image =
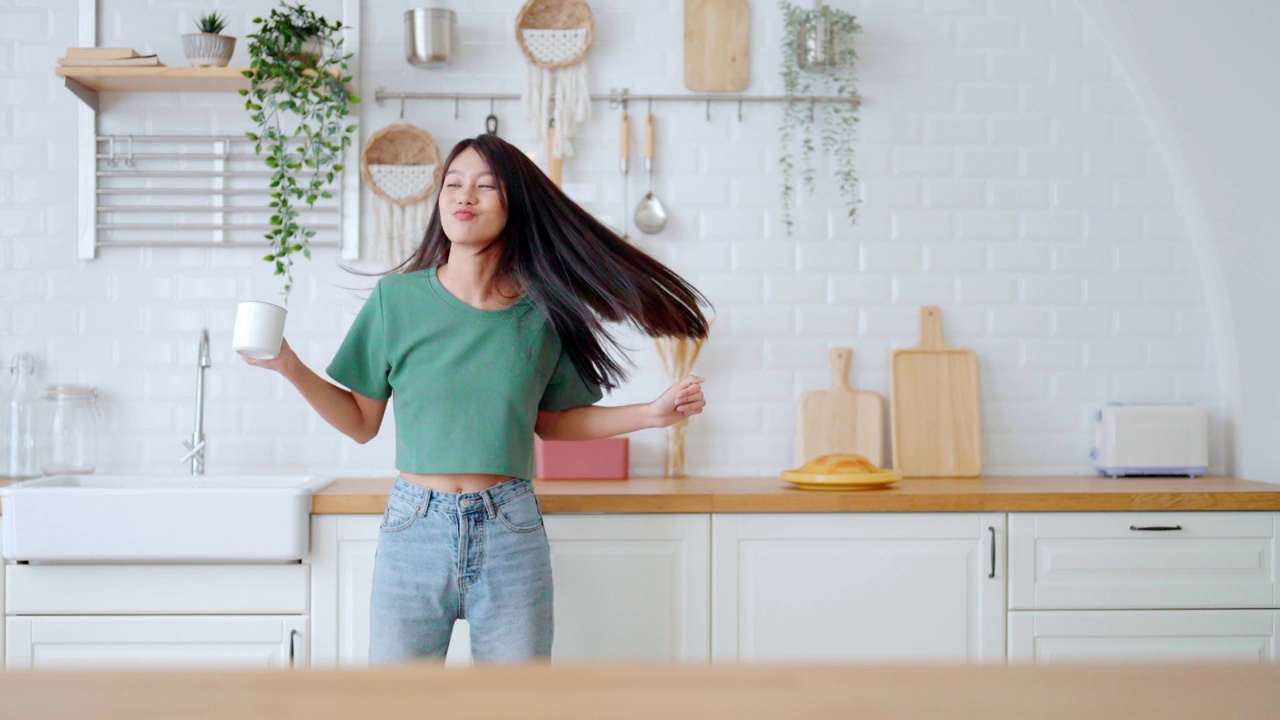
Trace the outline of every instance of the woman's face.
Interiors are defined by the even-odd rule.
[[[481,155],[471,147],[458,155],[444,174],[438,209],[444,232],[452,243],[483,246],[498,237],[506,223],[506,214],[496,178]]]

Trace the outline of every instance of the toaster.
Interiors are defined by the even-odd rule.
[[[1099,474],[1114,477],[1122,476],[1183,475],[1194,477],[1205,474],[1208,468],[1208,420],[1204,408],[1190,404],[1130,404],[1112,403],[1095,413],[1094,446],[1091,457]]]

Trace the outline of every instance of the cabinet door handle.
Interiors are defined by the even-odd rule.
[[[294,630],[290,630],[289,649],[289,666],[292,670],[295,664],[296,650],[296,639],[298,635],[298,631]]]
[[[1183,529],[1181,525],[1169,526],[1140,526],[1130,525],[1130,531],[1179,531]]]
[[[990,538],[990,553],[991,567],[987,578],[994,578],[996,573],[996,532],[993,526],[989,526]]]

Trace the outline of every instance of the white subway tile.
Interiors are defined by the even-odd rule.
[[[1052,141],[1055,145],[1066,146],[1109,145],[1115,140],[1114,125],[1114,117],[1107,115],[1083,114],[1058,114],[1052,118]],[[1103,149],[1095,149],[1096,152]]]
[[[822,275],[773,275],[765,277],[765,302],[772,306],[818,303],[824,302],[826,298],[826,277]]]
[[[924,120],[923,141],[931,144],[944,145],[985,144],[988,137],[988,118],[984,116],[962,116],[949,113],[945,114],[927,116]]]
[[[1018,235],[1018,218],[1015,212],[1008,211],[985,210],[987,211],[966,211],[958,213],[959,237],[965,240],[983,239],[1002,240],[1015,240]]]
[[[725,307],[742,304],[760,304],[763,300],[763,278],[746,276],[736,273],[704,273],[699,275],[695,284],[715,305]]]
[[[1030,145],[1047,144],[1049,140],[1050,117],[1046,115],[1032,115],[1018,114],[1005,116],[993,116],[990,120],[992,132],[991,137],[994,144],[1023,146]]]
[[[990,261],[992,270],[1002,272],[1047,272],[1051,266],[1051,249],[1042,243],[1020,243],[992,243],[989,248]]]
[[[962,149],[959,154],[959,174],[964,177],[997,178],[1016,176],[1019,169],[1019,152],[1013,149],[990,148],[980,149]]]
[[[1059,309],[1054,314],[1054,335],[1058,337],[1097,338],[1105,338],[1112,335],[1113,327],[1113,319],[1112,314],[1109,310],[1101,309]]]
[[[1109,83],[1090,82],[1084,86],[1083,101],[1083,110],[1087,113],[1136,114],[1142,112],[1132,92],[1126,87],[1119,84]]]
[[[1174,385],[1174,373],[1170,371],[1157,371],[1148,369],[1140,372],[1125,371],[1115,373],[1115,385],[1116,401],[1128,403],[1147,402],[1170,402],[1175,398]]]
[[[1023,112],[1038,113],[1080,113],[1084,105],[1084,85],[1065,82],[1051,82],[1049,83],[1028,83],[1021,86],[1021,108]]]
[[[41,281],[44,276],[40,273],[32,271],[6,271],[0,273],[0,302],[13,303],[18,302],[35,303],[41,300]]]
[[[1048,209],[1053,195],[1052,185],[1047,181],[1028,180],[1008,181],[991,181],[990,205],[995,210],[1027,210]]]
[[[914,179],[887,179],[863,184],[863,188],[867,204],[889,208],[919,206],[922,193],[922,181]]]
[[[1050,57],[1048,53],[1023,50],[1013,50],[1011,51],[993,51],[989,55],[987,78],[997,82],[1043,82],[1049,80]]]
[[[1167,340],[1153,340],[1148,343],[1148,364],[1154,368],[1203,369],[1208,363],[1208,342],[1202,339],[1169,339]]]
[[[763,371],[757,372],[748,371],[744,372],[735,372],[728,378],[729,394],[727,400],[739,402],[752,401],[794,401],[794,394],[791,382],[792,373],[781,371]]]
[[[1054,200],[1053,205],[1056,209],[1081,211],[1090,210],[1107,210],[1114,206],[1122,207],[1113,201],[1116,196],[1112,181],[1096,180],[1062,180],[1054,183]]]
[[[1167,307],[1184,305],[1189,303],[1195,306],[1204,306],[1206,302],[1203,286],[1199,276],[1148,277],[1144,280],[1145,290],[1144,297],[1148,305]]]
[[[1116,277],[1085,277],[1084,281],[1085,285],[1085,304],[1092,305],[1125,306],[1140,305],[1143,300],[1143,288],[1141,283],[1134,282],[1132,278]]]
[[[736,273],[747,271],[782,272],[794,269],[795,263],[795,250],[793,246],[768,242],[741,242],[727,246],[732,258],[731,268]]]
[[[1051,3],[1047,0],[992,0],[990,7],[990,14],[994,16],[1001,16],[1010,15],[1024,18],[1029,17],[1048,16],[1051,12]]]
[[[990,325],[992,336],[1017,337],[1021,339],[1046,338],[1050,335],[1052,326],[1052,313],[1044,309],[1025,307],[995,307],[990,312]]]
[[[892,152],[892,170],[894,174],[902,176],[953,176],[956,172],[956,152],[950,148],[924,147],[895,147]],[[916,193],[909,201],[918,205],[919,191],[918,183],[913,183]]]
[[[857,247],[846,241],[831,241],[829,242],[798,242],[796,246],[798,256],[797,269],[803,272],[812,272],[821,271],[829,273],[854,272],[858,266]]]
[[[894,278],[893,302],[925,305],[950,305],[956,302],[957,293],[955,280],[948,276],[922,275],[918,276],[902,276]]]
[[[907,242],[894,242],[896,243],[862,244],[861,249],[861,271],[870,273],[919,272],[923,270],[923,249],[920,244]]]
[[[956,180],[939,180],[929,179],[924,184],[924,200],[926,209],[970,209],[984,207],[988,188],[983,181],[970,179]]]
[[[1003,276],[986,274],[977,276],[961,276],[957,278],[959,287],[958,302],[968,304],[995,305],[1012,305],[1016,303],[1018,282],[1016,278],[1009,276]]]
[[[798,333],[803,336],[839,336],[852,337],[857,333],[858,322],[857,309],[836,307],[800,307],[798,311]],[[767,347],[772,348],[776,347],[776,341],[766,343]]]
[[[1111,387],[1111,376],[1106,373],[1080,372],[1061,372],[1053,374],[1051,398],[1061,400],[1076,400],[1089,402],[1097,406],[1103,405],[1112,394]]]
[[[931,273],[977,272],[986,268],[986,247],[984,242],[941,242],[926,244],[925,249],[925,271]]]
[[[1019,86],[1015,84],[999,84],[986,82],[979,84],[963,84],[959,85],[958,105],[959,111],[963,113],[987,114],[998,113],[1011,113],[1019,111]]]
[[[793,336],[795,332],[795,318],[796,310],[792,307],[782,307],[762,306],[758,307],[745,306],[727,309],[728,329],[734,336],[750,337]]]
[[[1149,242],[1126,242],[1116,244],[1117,256],[1117,270],[1121,272],[1138,273],[1169,273],[1174,271],[1174,255],[1171,247]]]
[[[1131,337],[1145,337],[1149,338],[1168,337],[1173,335],[1176,327],[1176,314],[1173,310],[1157,308],[1125,308],[1117,311],[1117,332],[1120,336]]]
[[[891,276],[859,275],[852,275],[847,277],[833,278],[829,281],[829,290],[830,302],[834,305],[871,306],[880,306],[889,305],[892,301]]]
[[[730,251],[734,246],[728,242],[711,242],[702,240],[697,243],[688,243],[670,246],[669,251],[672,264],[677,267],[683,272],[715,272],[726,271],[730,269]]]
[[[958,47],[984,49],[1007,48],[1015,47],[1019,44],[1020,28],[1018,20],[1008,19],[971,19],[966,17],[956,20],[957,41]]]
[[[917,55],[921,66],[930,68],[932,76],[938,79],[956,82],[974,82],[984,80],[987,76],[987,61],[985,52],[973,50],[961,50],[948,47],[937,49],[924,49]],[[915,73],[903,77],[918,77],[922,74],[918,69]]]
[[[1024,304],[1033,305],[1049,305],[1067,307],[1080,304],[1084,283],[1079,277],[1035,275],[1021,278],[1021,299]]]
[[[985,14],[987,5],[986,0],[924,0],[924,12],[930,15],[980,15]]]
[[[1115,186],[1116,207],[1126,209],[1157,210],[1172,209],[1174,205],[1174,193],[1171,181],[1153,180],[1116,180]]]
[[[1079,150],[1071,148],[1033,148],[1023,148],[1020,153],[1021,175],[1032,178],[1060,179],[1080,177],[1082,170],[1082,154]]]
[[[12,331],[19,335],[45,336],[52,335],[70,335],[77,333],[77,308],[73,305],[60,303],[56,304],[51,303],[39,304],[28,302],[16,302],[12,304],[13,318]]]
[[[1145,361],[1145,344],[1140,341],[1129,339],[1092,339],[1086,343],[1084,348],[1086,368],[1102,370],[1119,369],[1128,369],[1141,367]]]
[[[1105,178],[1133,178],[1144,177],[1147,172],[1147,158],[1145,149],[1116,148],[1089,148],[1085,150],[1085,176]]]
[[[1055,272],[1062,273],[1104,273],[1112,271],[1114,266],[1114,251],[1112,247],[1091,245],[1055,245],[1053,249],[1053,267]]]

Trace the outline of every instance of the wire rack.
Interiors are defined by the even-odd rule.
[[[273,213],[270,180],[272,174],[247,138],[186,135],[147,135],[143,136],[97,135],[94,155],[96,247],[206,247],[236,245],[263,246]],[[336,176],[330,188],[333,198],[320,198],[311,209],[299,204],[301,225],[316,232],[312,246],[337,247],[341,241],[342,179]]]

